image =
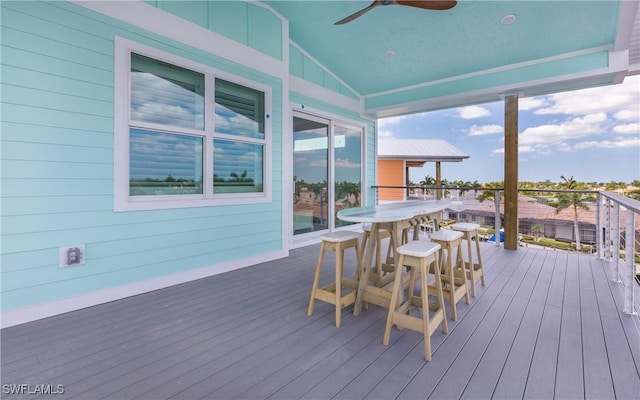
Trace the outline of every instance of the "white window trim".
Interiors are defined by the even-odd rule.
[[[213,99],[213,78],[218,78],[264,92],[265,98],[265,114],[272,116],[272,87],[262,84],[147,46],[116,36],[114,57],[115,61],[114,70],[114,211],[130,211],[249,204],[268,203],[272,202],[272,118],[265,118],[265,135],[264,142],[235,136],[229,138],[235,141],[264,144],[263,163],[263,191],[259,193],[236,193],[214,194],[212,177],[213,155],[212,141],[214,137],[221,138],[220,133],[214,136]],[[200,195],[134,196],[129,196],[129,150],[130,104],[129,100],[130,78],[130,52],[137,53],[175,65],[194,70],[205,74],[205,132],[199,132],[209,143],[205,143],[203,186],[204,193]]]

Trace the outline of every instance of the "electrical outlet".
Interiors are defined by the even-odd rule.
[[[85,265],[85,247],[84,243],[79,245],[60,247],[59,250],[59,267],[62,268],[81,265]]]

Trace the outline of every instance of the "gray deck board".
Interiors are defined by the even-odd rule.
[[[622,313],[623,299],[619,286],[609,280],[608,263],[588,255],[523,248],[513,252],[483,242],[482,247],[487,279],[469,305],[458,302],[459,321],[449,319],[449,334],[438,331],[432,336],[433,361],[425,362],[422,335],[414,331],[393,329],[389,346],[381,345],[387,311],[373,305],[355,318],[350,306],[343,311],[343,327],[335,328],[333,306],[318,301],[313,316],[305,315],[319,245],[296,249],[287,258],[22,325],[1,330],[1,384],[64,384],[66,393],[55,398],[96,399],[383,399],[456,398],[479,399],[549,398],[640,399],[640,334],[631,317]],[[327,254],[321,280],[324,284],[332,280],[334,255]],[[346,253],[347,274],[353,274],[354,255]],[[10,399],[44,399],[43,395],[6,396]]]

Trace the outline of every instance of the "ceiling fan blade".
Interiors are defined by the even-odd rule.
[[[363,9],[360,10],[334,23],[334,25],[341,25],[349,22],[361,16],[372,9],[380,5],[382,5],[382,1],[380,0],[375,0],[373,3]]]
[[[457,5],[457,1],[431,0],[432,1],[426,0],[422,1],[416,0],[395,0],[394,3],[399,5],[408,6],[424,9],[431,10],[447,10],[452,8]]]

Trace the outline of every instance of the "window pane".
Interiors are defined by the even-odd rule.
[[[361,203],[362,152],[362,129],[335,126],[334,146],[335,162],[335,213],[345,208],[359,207]],[[336,226],[343,226],[352,224],[353,223],[343,221],[336,217]]]
[[[214,141],[214,163],[213,167],[214,175],[214,193],[218,194],[223,193],[238,193],[263,192],[263,145],[243,143],[215,139]]]
[[[157,132],[132,128],[130,132],[130,195],[134,196],[145,195],[161,195],[202,194],[203,154],[203,138],[199,137]]]
[[[261,139],[265,139],[264,108],[264,93],[256,90],[222,80],[216,78],[215,89],[215,131],[218,133]]]
[[[132,53],[131,58],[131,116],[132,120],[200,130],[204,130],[204,75],[190,70]]]

